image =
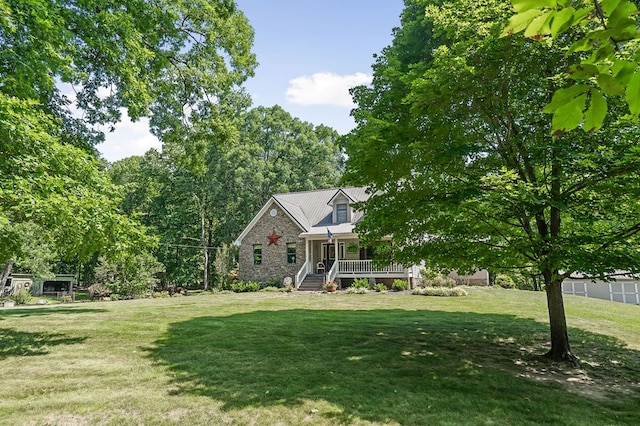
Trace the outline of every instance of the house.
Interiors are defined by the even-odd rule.
[[[365,278],[385,283],[389,288],[395,278],[411,282],[420,275],[420,264],[408,267],[393,263],[380,268],[373,263],[373,248],[362,246],[354,229],[364,214],[354,208],[354,204],[366,201],[369,197],[365,188],[347,187],[273,195],[234,242],[239,248],[239,279],[245,281],[253,280],[262,282],[275,281],[281,282],[289,276],[299,290],[318,290],[324,281],[336,281],[344,288],[356,278]]]

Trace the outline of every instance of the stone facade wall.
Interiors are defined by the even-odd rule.
[[[239,248],[239,279],[243,281],[255,281],[264,282],[275,280],[281,282],[286,276],[294,279],[297,273],[305,262],[305,241],[297,236],[302,232],[299,226],[292,221],[287,214],[273,203],[259,219],[254,226],[243,239]],[[290,265],[287,261],[287,243],[296,243],[296,263]],[[262,264],[254,266],[253,249],[256,244],[262,244]],[[269,245],[268,236],[274,232],[281,237],[276,244]],[[272,209],[276,209],[276,216],[269,215]]]

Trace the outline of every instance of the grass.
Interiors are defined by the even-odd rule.
[[[0,309],[0,424],[6,425],[335,424],[471,424],[476,425],[531,424],[637,424],[640,416],[640,307],[570,296],[565,298],[573,350],[583,360],[583,370],[574,370],[569,365],[549,363],[538,355],[545,351],[549,332],[543,293],[474,288],[468,297],[444,298],[372,293],[368,295],[263,293],[202,295],[176,298]]]

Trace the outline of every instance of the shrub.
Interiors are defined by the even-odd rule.
[[[280,291],[285,292],[291,292],[296,291],[296,289],[294,285],[284,285],[283,287],[279,288]]]
[[[378,283],[374,286],[374,290],[377,292],[386,292],[387,290],[387,288],[385,284],[381,283]]]
[[[231,291],[236,293],[249,292],[258,292],[261,288],[261,283],[254,281],[239,281],[231,284]]]
[[[18,291],[10,297],[17,305],[25,305],[32,301],[32,296],[30,292],[27,290],[22,289]]]
[[[167,298],[171,297],[168,291],[162,291],[160,292],[153,292],[152,297],[155,298]]]
[[[423,279],[423,280],[428,281],[433,279],[441,275],[441,274],[434,270],[426,267],[424,267],[420,269],[420,274]]]
[[[513,279],[507,275],[499,274],[501,275],[497,275],[495,282],[497,286],[499,286],[506,289],[511,289],[515,287],[515,285]]]
[[[440,274],[431,274],[423,278],[422,282],[424,287],[449,287],[451,288],[456,286],[456,281],[451,277]]]
[[[93,284],[87,288],[88,291],[91,299],[102,298],[107,297],[109,296],[111,292],[107,287],[103,286],[100,284]]]
[[[443,275],[439,275],[441,276],[435,278],[433,281],[433,286],[445,287],[452,288],[456,286],[456,281],[452,278],[448,276]]]
[[[151,254],[147,252],[144,252],[133,255],[129,255],[118,258],[110,259],[103,256],[95,270],[95,279],[96,283],[108,288],[113,293],[117,293],[117,297],[130,299],[143,296],[148,290],[154,288],[158,281],[157,275],[164,272],[164,266]],[[111,300],[115,300],[113,296]]]
[[[72,297],[68,295],[64,295],[60,297],[59,300],[62,303],[68,303],[72,302]]]
[[[408,282],[404,280],[395,279],[393,283],[392,288],[395,291],[403,291],[408,289]]]
[[[450,297],[459,296],[467,296],[468,292],[464,288],[460,287],[455,287],[451,288],[445,287],[418,287],[411,292],[415,295],[432,296]]]
[[[217,249],[215,257],[212,263],[215,270],[215,278],[212,285],[219,290],[228,290],[231,286],[231,284],[237,281],[237,262],[234,260],[237,258],[238,248],[232,244],[224,243]]]
[[[352,286],[351,286],[346,289],[346,293],[349,294],[365,294],[369,292],[368,288]]]
[[[288,285],[281,287],[271,285],[266,287],[265,287],[260,291],[269,292],[285,292],[285,293],[294,291],[296,289],[295,288],[289,285]]]
[[[366,278],[355,278],[351,287],[368,289],[370,288],[370,284],[368,279]]]

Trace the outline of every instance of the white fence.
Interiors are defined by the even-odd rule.
[[[630,304],[640,305],[640,283],[633,281],[621,281],[605,283],[606,282],[592,282],[584,280],[565,280],[563,283],[563,293],[587,297],[607,300]]]

